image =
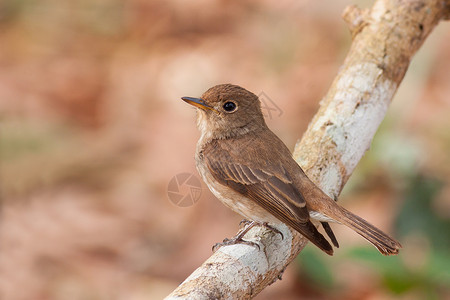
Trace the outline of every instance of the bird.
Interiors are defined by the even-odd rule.
[[[190,97],[180,97],[187,103],[195,107],[197,111],[197,125],[201,134],[196,147],[195,160],[197,169],[201,177],[211,191],[223,204],[244,217],[249,223],[247,227],[231,240],[225,239],[223,244],[250,243],[242,238],[253,226],[262,225],[277,231],[273,225],[284,223],[300,233],[316,246],[329,255],[333,255],[333,248],[328,240],[318,231],[320,223],[334,246],[340,247],[329,223],[337,223],[345,225],[360,235],[374,246],[384,255],[393,255],[398,254],[401,244],[382,231],[338,204],[309,179],[293,157],[287,146],[268,128],[263,115],[259,98],[253,93],[237,85],[229,84],[219,84],[208,89],[200,98]]]

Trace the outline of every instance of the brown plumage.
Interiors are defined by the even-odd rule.
[[[292,227],[329,255],[333,254],[332,246],[318,230],[312,221],[322,223],[325,230],[334,245],[339,246],[328,222],[336,222],[348,226],[371,243],[384,255],[397,254],[401,245],[396,241],[366,221],[341,207],[317,187],[306,175],[292,157],[291,153],[281,140],[267,127],[256,95],[236,85],[224,84],[209,89],[200,99],[186,97],[182,99],[198,108],[198,126],[201,131],[201,137],[197,145],[196,159],[197,167],[203,179],[215,196],[227,206],[249,219],[262,223],[284,223]]]

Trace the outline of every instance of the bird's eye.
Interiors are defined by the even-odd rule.
[[[236,103],[232,102],[233,101],[228,101],[223,104],[223,108],[225,111],[230,113],[235,111],[237,108],[237,107]]]

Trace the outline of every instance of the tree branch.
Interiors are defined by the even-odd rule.
[[[352,33],[353,43],[345,61],[320,107],[302,138],[297,144],[294,151],[294,157],[309,177],[326,193],[336,199],[355,167],[370,145],[373,137],[386,112],[389,105],[408,68],[411,59],[430,33],[440,20],[450,18],[450,1],[430,0],[378,0],[370,10],[361,10],[354,6],[349,6],[342,15]],[[241,244],[223,247],[216,252],[171,293],[166,299],[251,299],[267,286],[276,281],[290,262],[298,255],[308,241],[299,234],[285,225],[277,227],[284,235],[283,240],[279,235],[260,227],[251,229],[244,239],[258,243],[261,249]]]

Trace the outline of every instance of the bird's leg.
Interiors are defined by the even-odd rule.
[[[240,230],[240,231],[236,236],[230,239],[226,238],[227,239],[224,239],[222,243],[217,243],[213,246],[212,250],[215,252],[218,249],[223,246],[238,244],[239,243],[257,247],[260,249],[260,247],[257,243],[243,240],[243,238],[248,231],[257,225],[262,226],[272,231],[281,235],[282,239],[284,239],[284,237],[283,233],[276,228],[270,225],[266,222],[251,221],[244,219],[238,224],[240,225],[244,224],[247,226]]]
[[[250,222],[246,220],[244,220],[248,225],[243,229],[234,237],[230,239],[226,238],[227,239],[224,239],[222,243],[216,243],[212,248],[213,252],[217,251],[220,247],[225,246],[237,244],[239,243],[257,247],[260,251],[260,247],[257,243],[243,240],[243,238],[248,231],[255,226],[260,224],[259,222],[253,221]]]
[[[272,231],[281,235],[282,239],[284,239],[284,237],[283,233],[276,228],[268,224],[268,223],[269,222],[248,221],[250,220],[244,219],[238,224],[240,225],[244,224],[248,226],[250,224],[253,222],[255,222],[258,224],[256,225],[262,226]]]

